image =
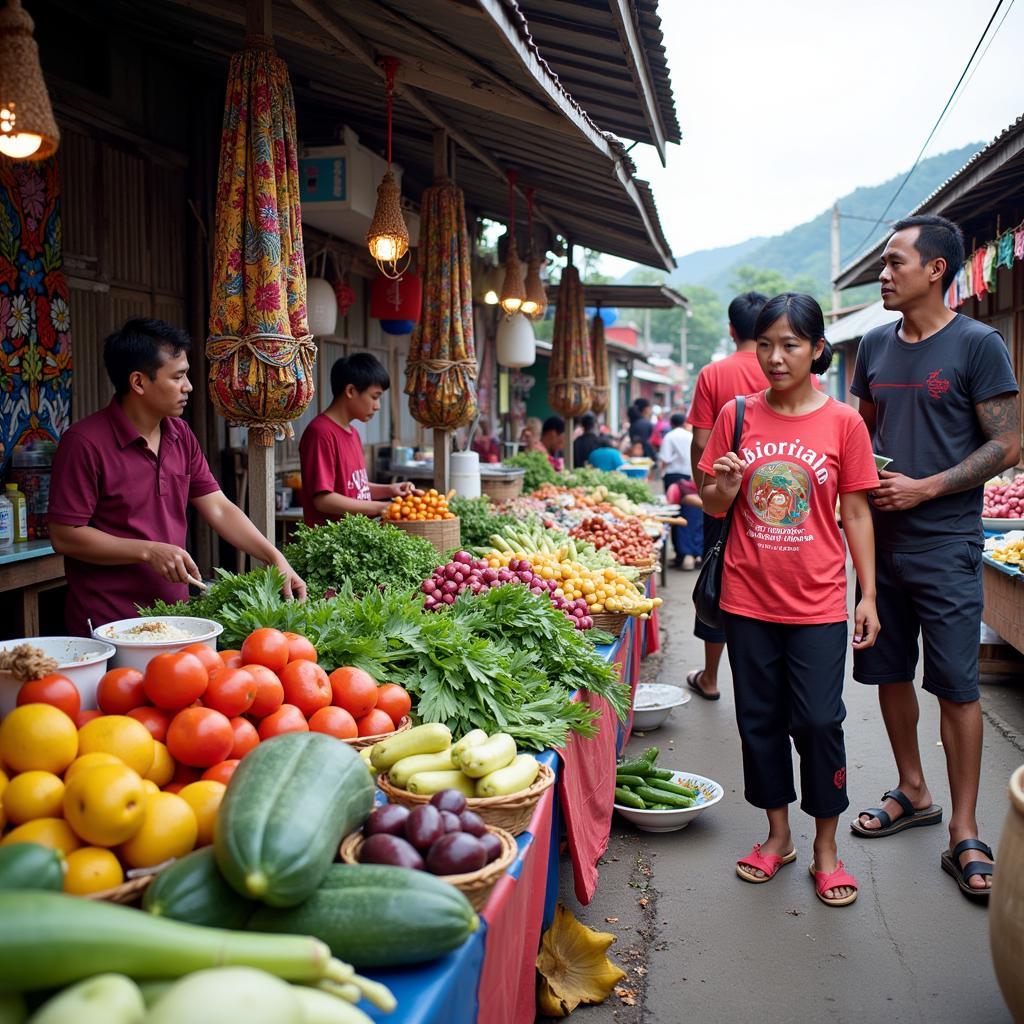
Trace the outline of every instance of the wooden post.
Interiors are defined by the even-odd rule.
[[[256,439],[257,432],[251,429],[248,432],[247,450],[248,460],[248,508],[249,518],[256,527],[272,544],[276,544],[275,513],[275,455],[273,435],[268,446],[261,445]],[[248,35],[272,36],[271,10],[273,0],[246,0],[246,30]]]
[[[433,434],[434,464],[434,488],[444,495],[449,490],[450,468],[451,432],[445,429],[434,429]],[[433,167],[435,179],[447,176],[450,172],[449,149],[449,137],[446,130],[440,129],[433,135]]]

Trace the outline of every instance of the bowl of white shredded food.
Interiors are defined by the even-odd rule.
[[[111,667],[128,667],[144,671],[150,660],[158,654],[175,653],[195,643],[201,643],[215,650],[217,638],[223,631],[223,627],[214,620],[196,617],[178,616],[156,616],[124,619],[94,627],[92,636],[114,646],[115,652]]]
[[[29,679],[55,673],[66,676],[79,691],[82,710],[96,708],[96,691],[99,680],[106,671],[114,650],[112,643],[89,637],[36,637],[0,641],[0,718],[15,708],[18,690]]]

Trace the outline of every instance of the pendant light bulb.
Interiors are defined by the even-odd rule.
[[[530,257],[525,282],[525,297],[520,311],[536,321],[544,317],[547,307],[547,297],[543,282],[540,276],[541,260],[535,256]]]
[[[33,36],[34,22],[18,0],[8,0],[0,9],[0,153],[14,160],[43,159],[55,153],[59,143],[59,134],[40,64],[38,46]]]
[[[500,295],[500,305],[506,314],[511,315],[520,311],[525,297],[525,288],[522,265],[519,260],[514,236],[509,239],[509,245],[506,259],[504,279]]]

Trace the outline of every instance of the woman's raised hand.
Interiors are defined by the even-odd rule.
[[[718,490],[730,498],[734,496],[739,489],[746,463],[737,455],[730,451],[714,462],[713,466]]]

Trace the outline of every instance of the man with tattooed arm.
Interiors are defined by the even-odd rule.
[[[976,812],[982,748],[982,721],[977,662],[982,606],[982,492],[985,481],[1019,462],[1021,437],[1018,388],[1003,339],[996,330],[945,307],[944,293],[964,262],[963,236],[957,225],[939,216],[913,216],[897,223],[881,257],[880,283],[883,306],[902,313],[902,319],[867,332],[861,343],[852,388],[878,454],[893,460],[871,495],[877,554],[877,607],[882,629],[873,648],[854,652],[854,679],[878,687],[880,707],[895,759],[899,782],[881,799],[881,806],[866,809],[851,824],[852,831],[865,838],[889,837],[912,827],[940,824],[943,810],[934,803],[923,773],[917,734],[919,710],[914,686],[920,633],[924,645],[923,689],[937,696],[950,790],[949,844],[940,861],[967,897],[987,902],[994,862],[991,849],[979,839]]]

